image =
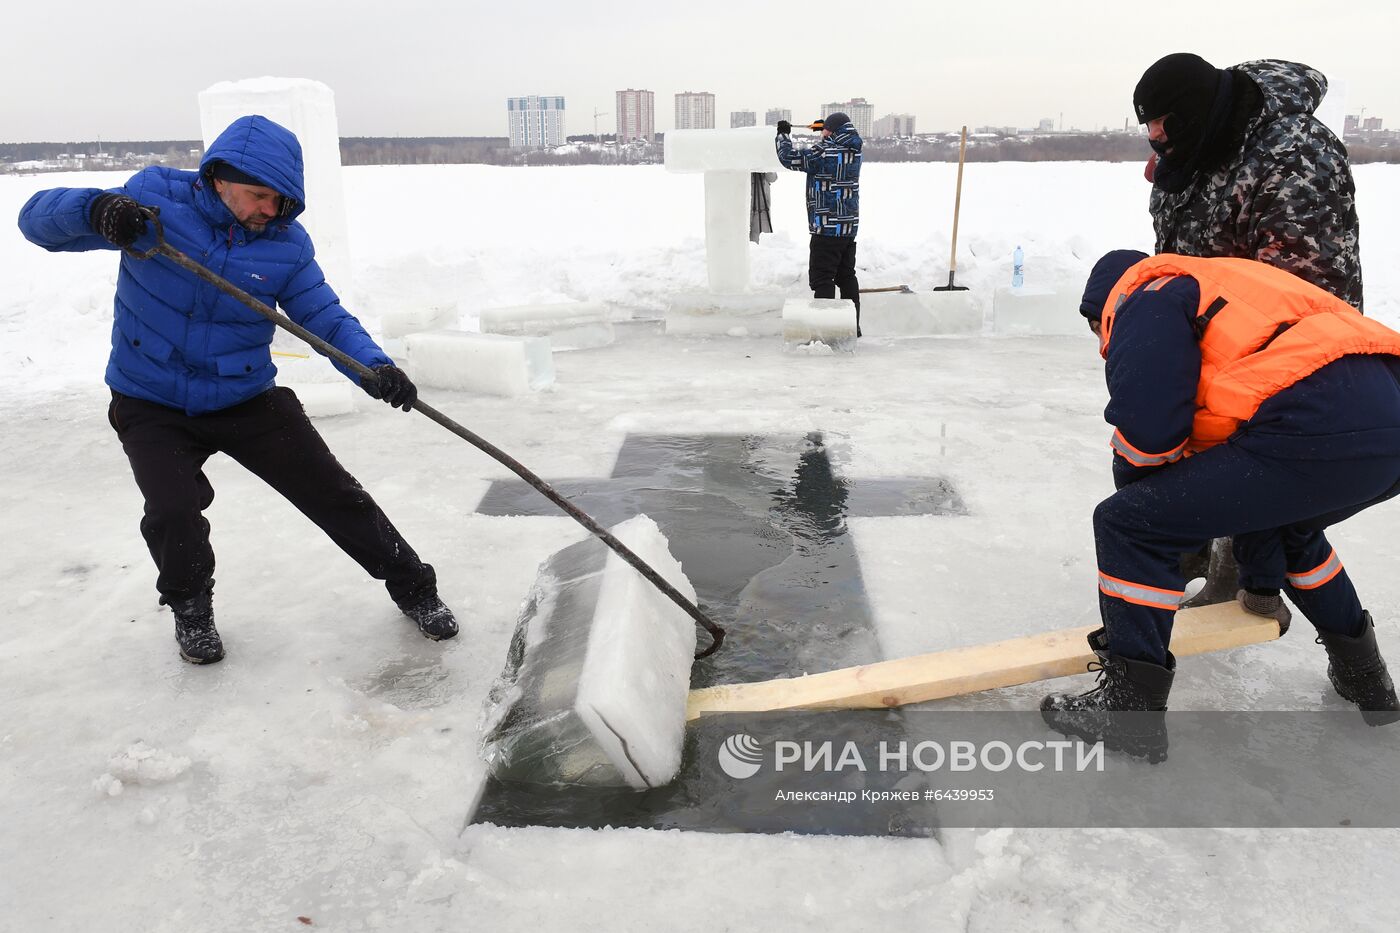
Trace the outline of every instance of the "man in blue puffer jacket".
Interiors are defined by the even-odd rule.
[[[859,223],[859,182],[863,142],[846,113],[836,112],[808,127],[822,132],[822,139],[814,147],[795,148],[790,138],[791,126],[787,121],[779,121],[775,143],[778,159],[786,168],[807,174],[806,196],[810,234],[809,285],[816,298],[835,298],[838,287],[841,299],[852,300],[856,309],[858,337],[860,305],[858,281],[855,272],[856,240]]]
[[[290,389],[276,387],[270,348],[275,324],[161,256],[142,261],[123,253],[117,284],[111,352],[105,378],[112,391],[109,421],[118,434],[146,503],[140,529],[158,569],[157,591],[172,609],[181,656],[192,663],[213,663],[224,657],[212,610],[214,556],[203,512],[215,494],[201,467],[211,455],[224,452],[264,480],[312,520],[371,575],[384,581],[392,598],[429,639],[450,638],[457,633],[456,620],[437,595],[435,570],[421,560],[363,488],[334,458]],[[53,252],[153,246],[142,205],[157,208],[169,244],[269,305],[280,305],[291,319],[374,371],[377,379],[364,381],[335,364],[371,396],[410,411],[417,389],[341,304],[315,261],[312,240],[295,218],[305,209],[301,146],[292,132],[260,115],[235,120],[211,145],[197,173],[153,165],[117,189],[59,188],[38,192],[22,208],[18,224],[28,240]]]

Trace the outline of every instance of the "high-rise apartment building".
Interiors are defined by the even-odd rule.
[[[874,122],[872,133],[873,137],[906,137],[915,135],[914,125],[916,120],[913,115],[905,114],[889,114]]]
[[[874,119],[873,115],[874,107],[863,98],[854,98],[848,101],[824,104],[822,110],[823,118],[835,112],[845,112],[850,118],[856,129],[857,133],[863,137],[872,135]]]
[[[616,135],[619,143],[625,143],[640,139],[646,141],[651,141],[655,134],[654,101],[654,92],[649,90],[640,90],[629,89],[616,91]]]
[[[730,128],[749,127],[756,126],[756,113],[750,110],[732,111],[730,117]]]
[[[545,148],[563,145],[565,141],[565,99],[561,96],[532,96],[508,98],[509,137],[511,148]]]
[[[715,125],[715,94],[708,92],[687,92],[675,94],[675,120],[674,125],[676,129],[713,129]]]
[[[792,118],[792,110],[785,108],[774,108],[766,111],[765,118],[765,125],[770,126],[776,126],[778,122],[783,121],[791,122]]]

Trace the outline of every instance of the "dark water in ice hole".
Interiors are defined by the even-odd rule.
[[[855,548],[846,526],[847,517],[966,513],[952,486],[939,478],[844,480],[835,474],[821,434],[804,436],[628,435],[610,478],[546,480],[606,527],[644,512],[657,522],[697,593],[700,606],[729,633],[720,652],[693,665],[692,686],[754,681],[844,667],[882,659]],[[906,805],[906,812],[776,806],[769,812],[734,811],[709,759],[728,735],[743,729],[743,716],[706,717],[688,727],[682,771],[671,785],[646,791],[526,785],[489,780],[472,822],[579,827],[630,826],[718,831],[799,832],[838,834],[929,834],[934,827],[932,805]],[[820,716],[820,739],[873,741],[904,736],[899,712],[853,711]],[[559,515],[558,509],[522,481],[494,482],[477,509],[487,515]],[[779,737],[801,741],[807,720],[794,715],[791,733]],[[876,788],[884,776],[870,775],[865,786]]]

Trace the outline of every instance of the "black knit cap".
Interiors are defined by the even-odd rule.
[[[845,125],[851,122],[850,117],[843,112],[835,112],[828,115],[824,120],[825,128],[830,130],[834,133],[838,133],[843,129]]]
[[[211,177],[229,182],[273,188],[265,182],[241,170],[230,163],[222,161],[215,161],[210,165],[208,172]]]
[[[1174,113],[1186,124],[1195,124],[1205,120],[1211,108],[1223,72],[1193,53],[1175,53],[1161,58],[1145,71],[1135,88],[1133,98],[1135,114],[1141,124]]]

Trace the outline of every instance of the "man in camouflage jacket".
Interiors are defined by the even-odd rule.
[[[1156,236],[1156,251],[1203,257],[1238,257],[1261,261],[1290,272],[1363,310],[1363,297],[1354,184],[1344,145],[1313,113],[1328,90],[1325,76],[1304,64],[1261,59],[1218,70],[1198,55],[1178,52],[1158,60],[1143,75],[1133,92],[1136,117],[1147,126],[1153,151],[1145,175],[1153,184],[1149,205]],[[1218,539],[1203,553],[1184,556],[1181,565],[1188,581],[1204,575],[1206,586],[1184,605],[1203,605],[1249,595],[1248,607],[1282,605],[1277,593],[1237,593],[1237,568],[1230,539]]]
[[[1253,61],[1218,70],[1197,55],[1179,53],[1165,57],[1148,69],[1133,92],[1137,119],[1149,126],[1149,141],[1155,151],[1147,172],[1154,185],[1149,203],[1156,235],[1156,251],[1204,257],[1239,257],[1257,260],[1287,270],[1362,309],[1362,282],[1354,185],[1344,145],[1313,113],[1328,90],[1325,76],[1308,66],[1279,60]]]

